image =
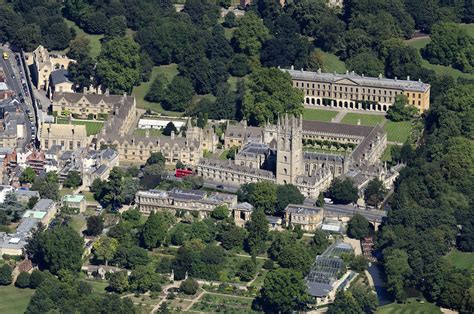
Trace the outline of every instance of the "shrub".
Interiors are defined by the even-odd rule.
[[[21,272],[18,276],[15,283],[15,286],[22,289],[26,288],[30,286],[30,274],[27,272]]]
[[[195,295],[199,287],[199,284],[194,279],[190,278],[189,278],[187,279],[181,283],[180,288],[180,290],[184,293],[188,295]]]
[[[273,260],[269,259],[268,259],[264,262],[263,267],[265,269],[270,270],[274,268],[274,264]]]
[[[39,270],[36,270],[35,268],[31,274],[29,280],[29,282],[30,288],[35,289],[43,282],[46,276],[45,277],[45,273],[44,273]]]
[[[10,285],[12,282],[12,268],[7,264],[5,264],[0,267],[0,285]]]

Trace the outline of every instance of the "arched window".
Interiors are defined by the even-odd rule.
[[[287,170],[288,169],[284,168],[284,174],[287,174]]]
[[[287,162],[288,160],[287,156],[284,156],[284,162]]]

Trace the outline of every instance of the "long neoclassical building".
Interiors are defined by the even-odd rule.
[[[430,85],[419,81],[414,81],[407,77],[406,80],[400,78],[390,79],[382,77],[368,77],[347,71],[345,74],[331,73],[324,73],[319,70],[315,72],[300,70],[296,70],[292,67],[291,69],[282,69],[282,71],[289,73],[293,82],[293,86],[304,91],[305,98],[304,103],[308,106],[315,106],[340,109],[363,110],[381,112],[386,112],[395,101],[396,96],[402,94],[407,96],[409,105],[416,107],[420,113],[429,109],[430,103]]]

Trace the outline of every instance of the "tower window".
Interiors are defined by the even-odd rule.
[[[284,156],[284,162],[287,162],[288,159],[287,156]]]

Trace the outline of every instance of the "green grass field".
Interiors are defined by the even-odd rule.
[[[149,131],[149,136],[152,137],[158,137],[162,135],[162,131],[158,129],[148,129]],[[146,129],[135,129],[133,133],[134,135],[141,136],[145,136],[146,134]]]
[[[384,124],[384,129],[387,133],[387,140],[391,142],[395,142],[404,143],[408,138],[411,132],[412,126],[410,121],[395,122],[391,121],[387,121],[385,125]]]
[[[0,289],[0,313],[5,314],[19,314],[24,313],[27,307],[30,300],[34,293],[34,290],[30,289],[19,289],[13,286],[2,286]]]
[[[89,54],[91,58],[95,58],[100,55],[101,49],[101,41],[104,36],[102,35],[98,35],[88,34],[85,32],[78,26],[74,22],[67,19],[65,19],[66,24],[70,27],[74,29],[76,32],[76,36],[83,36],[87,38],[90,42],[89,47],[90,45],[90,54]]]
[[[383,115],[360,114],[359,114],[350,112],[345,115],[341,122],[341,123],[346,124],[348,124],[357,125],[358,121],[359,119],[360,121],[360,125],[367,126],[374,126],[380,123],[385,119]]]
[[[430,314],[441,313],[440,309],[435,305],[426,301],[423,303],[418,302],[416,299],[408,299],[405,304],[392,303],[378,308],[375,314]]]
[[[472,252],[462,252],[455,249],[454,248],[446,257],[446,258],[451,264],[457,268],[471,270],[471,272],[474,272],[474,253]]]
[[[323,55],[323,63],[324,71],[327,72],[332,72],[336,71],[338,73],[345,73],[346,71],[346,67],[344,62],[340,60],[337,56],[331,53],[325,52],[319,49],[318,49]]]
[[[133,87],[132,95],[136,96],[137,107],[143,109],[149,109],[153,111],[167,115],[174,116],[178,116],[182,115],[182,113],[164,110],[159,103],[155,103],[149,102],[144,99],[155,77],[159,74],[164,75],[167,79],[169,83],[178,73],[177,64],[171,64],[167,65],[157,66],[153,67],[151,77],[148,82],[143,82],[138,86]]]
[[[391,153],[391,149],[393,145],[392,144],[388,144],[381,158],[382,163],[383,161],[387,161],[387,162],[391,161],[392,158]]]
[[[314,109],[304,108],[303,111],[303,119],[307,120],[325,122],[330,122],[332,118],[334,118],[338,113],[337,111],[329,110],[318,109]]]
[[[81,121],[73,120],[72,119],[71,124],[80,125],[85,125],[86,127],[86,131],[88,136],[98,134],[102,128],[103,126],[103,122],[93,121]],[[66,119],[62,119],[58,118],[57,121],[58,124],[69,124],[68,120]]]
[[[192,306],[191,310],[194,311],[204,312],[208,312],[243,313],[256,313],[251,309],[252,299],[228,295],[229,296],[223,296],[214,294],[206,293],[199,301]]]
[[[78,232],[86,225],[86,221],[84,217],[76,215],[73,215],[71,218],[70,226],[75,230]]]

